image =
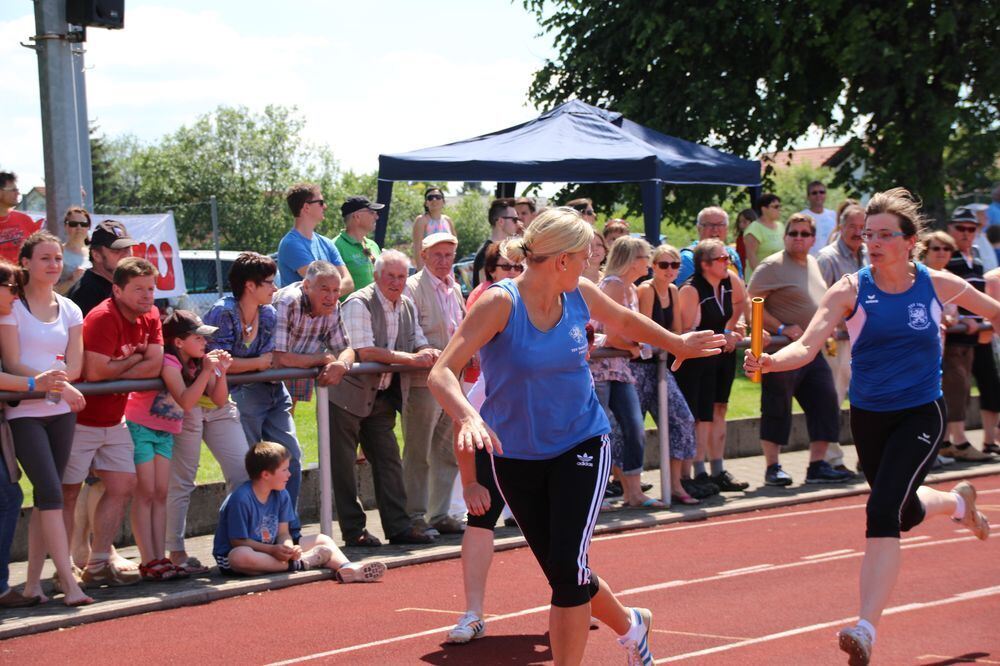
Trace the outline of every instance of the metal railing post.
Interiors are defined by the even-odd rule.
[[[660,467],[661,499],[669,508],[671,504],[672,490],[671,486],[670,463],[669,416],[668,418],[669,399],[667,377],[667,356],[666,352],[660,352],[657,356],[658,381],[657,386],[658,409],[657,430],[659,445]]]
[[[330,436],[330,414],[328,398],[328,388],[324,386],[317,386],[315,391],[316,397],[317,440],[319,464],[320,502],[320,532],[328,536],[332,536],[332,508],[333,504],[332,491]]]

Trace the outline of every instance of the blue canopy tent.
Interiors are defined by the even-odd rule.
[[[379,156],[378,201],[387,204],[382,210],[376,229],[375,240],[384,245],[393,181],[495,181],[499,183],[534,182],[563,182],[586,183],[638,182],[641,186],[646,238],[655,245],[659,243],[662,211],[662,184],[698,184],[759,187],[761,170],[760,161],[747,160],[704,146],[666,135],[628,120],[618,113],[573,100],[520,125],[470,139],[405,153]]]

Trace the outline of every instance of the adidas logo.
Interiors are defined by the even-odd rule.
[[[593,467],[593,456],[585,453],[581,454],[577,454],[577,460],[578,458],[577,466]]]

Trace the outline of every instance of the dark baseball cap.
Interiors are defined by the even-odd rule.
[[[385,204],[374,203],[364,196],[353,196],[347,198],[341,208],[341,214],[345,217],[359,210],[367,208],[375,211],[383,209]]]
[[[164,339],[182,338],[191,333],[195,333],[207,337],[213,336],[218,329],[218,327],[206,325],[199,316],[192,312],[184,310],[175,310],[165,319],[162,325]]]
[[[98,225],[91,235],[90,246],[105,247],[112,249],[122,249],[136,245],[138,242],[131,237],[122,223],[112,220],[105,220]]]

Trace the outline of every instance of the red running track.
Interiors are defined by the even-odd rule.
[[[496,554],[487,590],[488,635],[466,646],[444,646],[444,634],[463,610],[460,562],[454,560],[391,570],[382,584],[345,586],[324,582],[5,641],[0,646],[0,661],[19,664],[86,663],[213,663],[464,664],[537,664],[550,660],[546,631],[548,593],[539,570],[526,548]],[[847,658],[837,649],[835,631],[856,614],[857,582],[863,546],[864,497],[853,497],[706,521],[598,537],[591,550],[591,568],[622,594],[624,603],[650,607],[654,614],[653,652],[659,663],[738,664],[844,664]],[[1000,664],[1000,538],[981,543],[952,521],[938,518],[903,536],[903,570],[879,632],[875,664]],[[623,663],[623,656],[607,627],[591,631],[585,659],[588,664]],[[981,505],[994,525],[1000,524],[1000,475],[977,480]]]

